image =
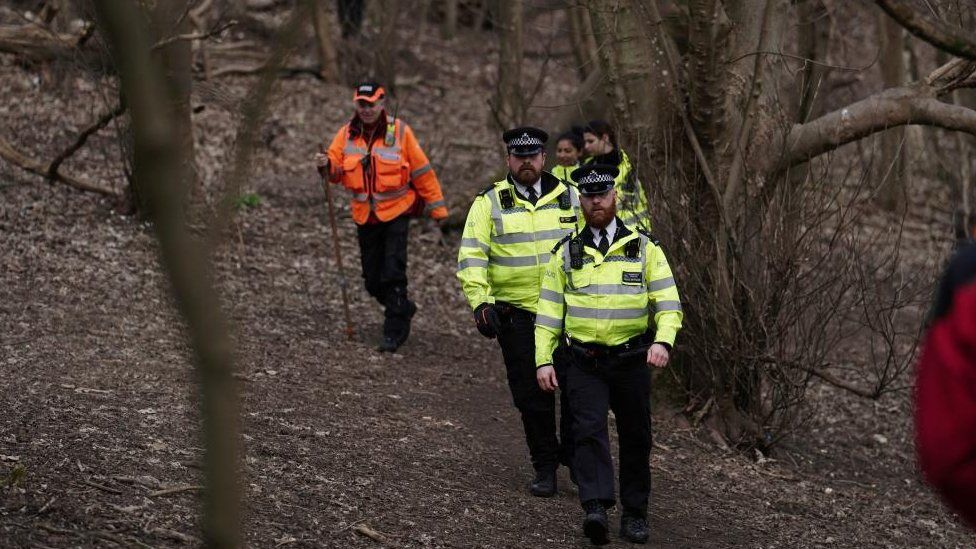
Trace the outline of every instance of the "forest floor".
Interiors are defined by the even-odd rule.
[[[531,472],[517,414],[511,405],[498,345],[477,335],[454,277],[457,237],[444,243],[428,224],[415,222],[410,241],[410,289],[420,308],[410,340],[396,355],[375,352],[382,312],[360,287],[354,228],[344,209],[340,226],[357,334],[348,342],[342,332],[338,274],[330,256],[330,234],[322,220],[323,197],[310,163],[315,141],[332,134],[348,115],[347,89],[302,77],[284,81],[275,99],[246,190],[260,195],[260,205],[242,212],[217,258],[217,279],[235,328],[242,404],[246,541],[252,547],[583,547],[578,500],[563,469],[556,498],[536,499],[526,493]],[[115,212],[112,201],[40,181],[3,164],[0,174],[0,481],[0,547],[173,546],[195,544],[199,536],[200,425],[191,354],[156,254],[151,226]],[[720,448],[661,403],[655,409],[650,546],[671,548],[971,547],[976,543],[921,482],[914,464],[909,391],[901,391],[872,402],[826,386],[815,386],[810,399],[812,419],[768,460]],[[486,73],[474,37],[461,61],[421,40],[411,65],[417,74],[437,74],[405,90],[399,114],[413,126],[440,174],[451,206],[458,209],[502,167],[497,135],[486,128]],[[3,134],[40,158],[60,149],[101,107],[99,82],[81,74],[53,83],[0,57]],[[206,108],[195,116],[200,172],[209,182],[224,169],[236,121],[231,111],[201,99]],[[112,133],[106,130],[66,169],[104,181],[118,181]],[[239,100],[255,79],[222,79],[223,93]],[[564,83],[546,90],[538,101],[556,103],[571,89]],[[362,525],[384,535],[381,543],[358,533]]]

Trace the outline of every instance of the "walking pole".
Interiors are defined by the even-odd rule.
[[[353,339],[354,335],[354,331],[352,325],[347,292],[347,282],[344,271],[339,243],[339,239],[337,228],[335,211],[330,184],[327,177],[328,169],[328,165],[319,169],[322,185],[326,196],[329,221],[331,229],[335,259],[338,269],[342,300],[346,324],[345,333],[349,339]],[[320,143],[319,148],[321,153],[326,154],[323,147]]]

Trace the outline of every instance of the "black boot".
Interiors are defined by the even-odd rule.
[[[536,476],[530,485],[530,492],[533,496],[540,497],[551,497],[556,494],[557,488],[556,474],[554,470],[552,471],[541,471],[537,472]]]
[[[584,535],[589,538],[592,543],[596,545],[603,545],[609,542],[608,534],[609,528],[606,510],[602,503],[598,500],[587,500],[583,505],[585,516],[583,524]]]
[[[643,544],[647,542],[649,537],[648,526],[647,520],[642,516],[633,514],[629,514],[625,511],[621,517],[620,536],[624,539],[633,543]]]
[[[393,352],[403,345],[409,336],[411,320],[417,310],[416,304],[408,299],[405,288],[394,288],[387,296],[385,302],[385,317],[383,331],[383,341],[378,348],[381,352]]]

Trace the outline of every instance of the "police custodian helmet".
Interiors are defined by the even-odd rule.
[[[542,152],[549,136],[546,132],[538,128],[526,126],[527,127],[519,127],[508,130],[503,133],[503,138],[509,154],[516,156],[533,156]]]
[[[616,166],[600,164],[589,164],[576,169],[571,174],[572,180],[577,183],[578,192],[582,195],[597,195],[605,193],[614,188],[614,180],[620,172]]]

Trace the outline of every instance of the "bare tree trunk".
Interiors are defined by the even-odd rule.
[[[498,31],[500,44],[497,88],[493,107],[496,124],[505,129],[524,123],[525,111],[523,92],[521,87],[522,75],[523,41],[522,35],[523,27],[523,2],[518,0],[500,2],[500,17],[498,23]]]
[[[396,95],[396,60],[398,43],[396,33],[400,2],[396,0],[380,0],[379,10],[380,34],[377,39],[376,58],[376,76],[389,93]]]
[[[973,180],[973,150],[972,143],[974,138],[957,131],[956,136],[960,166],[960,178],[958,189],[954,194],[957,198],[956,202],[961,210],[961,216],[967,235],[970,230],[969,221],[974,211],[973,199],[974,195]],[[953,94],[953,103],[976,110],[976,92],[969,90],[956,90]]]
[[[822,62],[826,60],[829,35],[829,27],[830,23],[823,0],[800,0],[797,4],[799,22],[798,27],[798,47],[799,55],[807,60],[804,64],[800,76],[801,97],[799,103],[796,121],[802,123],[819,114],[816,108],[817,100],[822,94],[821,89],[826,73],[825,67],[820,63],[810,61],[817,61]]]
[[[333,21],[327,3],[331,0],[314,0],[314,7],[313,22],[315,30],[320,60],[320,75],[323,81],[330,83],[339,83],[339,71],[337,50],[332,38],[332,29],[337,28]]]
[[[585,81],[588,75],[598,69],[598,59],[589,12],[581,5],[573,4],[566,8],[566,12],[570,37],[577,73],[581,82]]]
[[[192,43],[188,40],[174,40],[160,47],[153,48],[153,53],[163,71],[169,101],[166,106],[166,115],[174,125],[180,149],[177,156],[181,163],[180,177],[169,184],[179,187],[178,195],[187,196],[197,190],[192,119],[191,112],[192,74]],[[149,14],[151,38],[155,44],[178,34],[187,34],[191,32],[190,19],[184,16],[185,3],[175,0],[163,0],[155,3]],[[133,179],[131,189],[132,197],[137,208],[141,213],[146,213],[150,204],[146,190],[141,187],[141,180]]]
[[[616,119],[622,131],[618,133],[623,144],[633,150],[639,145],[641,154],[648,154],[646,160],[651,162],[660,160],[665,129],[662,124],[662,113],[668,108],[667,89],[661,79],[654,76],[668,72],[662,55],[654,53],[662,49],[649,34],[646,10],[642,3],[655,0],[616,0],[608,3],[591,0],[587,3],[596,35],[601,38],[600,49],[608,90]],[[619,124],[624,120],[630,120],[626,125]]]
[[[239,414],[236,386],[232,375],[234,368],[233,348],[218,298],[212,287],[212,273],[206,250],[186,230],[182,206],[182,189],[172,183],[185,177],[187,160],[181,156],[186,150],[181,122],[170,115],[182,91],[168,82],[167,71],[150,52],[150,36],[136,3],[96,0],[96,7],[108,41],[112,43],[123,89],[131,114],[136,178],[146,198],[159,242],[162,259],[170,278],[178,307],[186,320],[198,364],[205,445],[205,468],[206,480],[204,527],[207,548],[234,548],[240,545],[240,503],[238,479],[238,428]],[[185,3],[178,0],[159,1],[158,13],[176,13]]]
[[[881,181],[878,197],[882,207],[889,211],[899,211],[906,206],[905,148],[907,135],[904,126],[885,131],[881,136],[881,161],[876,167],[877,178]],[[884,87],[891,88],[905,84],[904,41],[904,32],[898,23],[883,13],[878,12],[878,35],[880,47],[880,65]]]
[[[441,28],[441,35],[443,39],[448,40],[453,39],[457,33],[458,11],[458,4],[457,0],[444,0],[444,19]]]

